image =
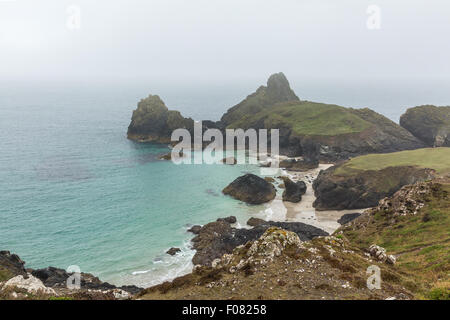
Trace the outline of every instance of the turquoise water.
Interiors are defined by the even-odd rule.
[[[196,165],[175,165],[171,162],[158,160],[158,156],[169,151],[165,145],[139,144],[126,140],[126,130],[136,97],[132,96],[116,99],[122,95],[103,98],[85,93],[80,96],[66,93],[5,99],[1,100],[0,183],[0,249],[14,251],[33,268],[52,266],[66,268],[70,265],[78,265],[83,272],[91,272],[103,279],[118,284],[132,283],[140,285],[149,285],[189,270],[192,251],[188,250],[187,243],[192,234],[185,232],[189,224],[202,224],[223,216],[236,215],[243,221],[258,208],[248,206],[221,194],[221,190],[235,178],[244,173],[258,170],[254,166]],[[164,253],[170,246],[181,247],[184,253],[173,258]]]

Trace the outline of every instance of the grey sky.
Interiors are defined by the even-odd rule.
[[[264,79],[273,72],[284,71],[290,78],[323,79],[429,79],[450,82],[450,2],[446,0],[276,0],[140,0],[8,0],[0,0],[0,81],[115,81],[119,82],[148,81],[176,82],[191,79],[202,81],[234,81],[238,79]],[[367,7],[373,3],[381,8],[381,30],[370,30],[366,27]],[[81,29],[71,31],[66,26],[68,5],[77,5],[81,10]]]

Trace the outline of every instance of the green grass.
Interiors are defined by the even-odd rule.
[[[324,136],[355,133],[360,132],[370,127],[371,124],[356,115],[349,109],[335,105],[331,105],[304,101],[305,102],[293,102],[280,104],[253,114],[247,115],[239,120],[232,123],[229,128],[250,128],[263,121],[265,128],[277,128],[290,127],[297,135],[313,135]]]
[[[447,299],[450,288],[450,197],[450,184],[444,184],[430,197],[425,199],[426,206],[416,215],[399,216],[393,220],[391,214],[378,211],[364,226],[359,226],[357,230],[345,230],[344,235],[360,249],[366,249],[374,243],[385,248],[389,254],[397,254],[397,261],[395,268],[405,276],[403,281],[409,281],[416,284],[415,290],[419,297],[430,299]]]
[[[443,147],[441,148],[428,148],[384,154],[373,154],[357,157],[350,160],[336,170],[335,175],[345,176],[352,175],[355,171],[376,170],[380,170],[388,167],[407,166],[416,166],[422,168],[427,168],[434,169],[439,174],[445,174],[450,173],[450,148]]]

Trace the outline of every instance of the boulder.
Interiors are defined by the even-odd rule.
[[[287,177],[283,177],[283,178],[285,189],[282,196],[284,202],[285,201],[292,202],[296,203],[301,201],[303,193],[304,194],[305,194],[307,186],[306,185],[303,181],[294,182],[290,179]]]
[[[352,221],[357,218],[362,214],[359,213],[348,213],[350,214],[345,214],[341,216],[342,217],[338,219],[337,222],[342,225],[346,224]]]
[[[177,253],[181,252],[181,249],[173,247],[171,248],[167,251],[165,252],[168,254],[172,256],[176,255]]]
[[[24,267],[25,262],[21,260],[19,256],[15,254],[12,254],[8,251],[0,251],[0,282],[7,280],[11,278],[19,275],[26,276],[27,273]]]
[[[256,226],[261,225],[267,223],[267,221],[265,221],[265,220],[253,217],[252,217],[247,221],[247,225],[255,227],[253,226]]]
[[[270,201],[274,199],[276,195],[276,191],[274,186],[270,183],[263,179],[253,174],[247,174],[237,178],[223,190],[224,195],[229,195],[238,200],[251,204],[261,204]]]

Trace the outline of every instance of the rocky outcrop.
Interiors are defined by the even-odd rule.
[[[306,193],[307,185],[302,181],[293,182],[292,180],[287,177],[283,177],[283,181],[284,183],[285,189],[282,195],[283,202],[284,201],[292,202],[296,203],[301,201],[302,197],[302,195]]]
[[[359,213],[348,213],[350,214],[345,214],[340,217],[337,221],[339,224],[344,225],[352,221],[357,218],[362,214]]]
[[[386,249],[377,245],[374,244],[369,247],[368,252],[369,250],[370,255],[379,261],[394,265],[396,263],[396,259],[394,255],[389,255],[386,253]]]
[[[25,262],[21,260],[19,256],[15,254],[12,254],[8,251],[0,251],[0,281],[4,281],[16,276],[20,275],[25,276],[27,273],[24,267]]]
[[[313,205],[317,210],[323,210],[361,209],[376,206],[381,199],[392,195],[402,187],[409,184],[430,179],[435,176],[435,170],[410,166],[389,167],[379,170],[374,170],[356,171],[350,175],[340,175],[335,173],[342,164],[320,172],[318,178],[313,182],[313,187],[316,199]]]
[[[261,204],[270,201],[274,199],[276,195],[276,190],[274,186],[270,183],[263,179],[253,174],[247,174],[237,178],[233,182],[223,189],[223,193],[241,201],[251,204]]]
[[[267,86],[262,86],[257,89],[257,91],[250,95],[244,100],[235,106],[231,108],[222,116],[221,121],[224,127],[247,115],[256,113],[277,103],[291,101],[299,101],[299,99],[290,87],[289,83],[284,74],[280,72],[281,73],[274,74],[270,76],[267,82]]]
[[[210,265],[213,260],[221,257],[223,254],[232,252],[233,249],[248,242],[259,238],[265,231],[268,227],[279,227],[296,233],[302,241],[307,241],[319,236],[325,236],[329,234],[324,231],[310,225],[297,222],[282,222],[264,221],[251,229],[240,229],[232,228],[230,223],[220,219],[217,221],[209,223],[202,227],[197,236],[192,239],[193,247],[196,251],[192,261],[196,265]]]
[[[176,255],[177,253],[181,252],[181,249],[173,247],[171,248],[167,251],[165,252],[168,254],[172,256]]]
[[[174,130],[180,128],[188,129],[192,133],[194,122],[191,118],[185,118],[177,111],[169,110],[159,96],[155,95],[150,95],[146,98],[141,100],[138,104],[137,109],[133,111],[131,122],[128,128],[128,138],[134,140],[142,142],[146,142],[171,143],[171,135]]]
[[[35,277],[39,279],[43,282],[45,286],[52,288],[65,288],[67,284],[67,279],[72,275],[65,271],[67,270],[51,267],[42,269],[32,270],[31,274]],[[93,275],[89,273],[81,273],[81,284],[81,289],[92,290],[98,290],[103,291],[107,290],[120,289],[130,293],[135,294],[143,289],[136,286],[127,286],[117,287],[107,282],[103,282]]]
[[[402,115],[400,119],[400,125],[426,144],[427,146],[434,147],[450,147],[450,106],[444,107],[438,107],[431,105],[425,105],[408,109],[405,114]]]

